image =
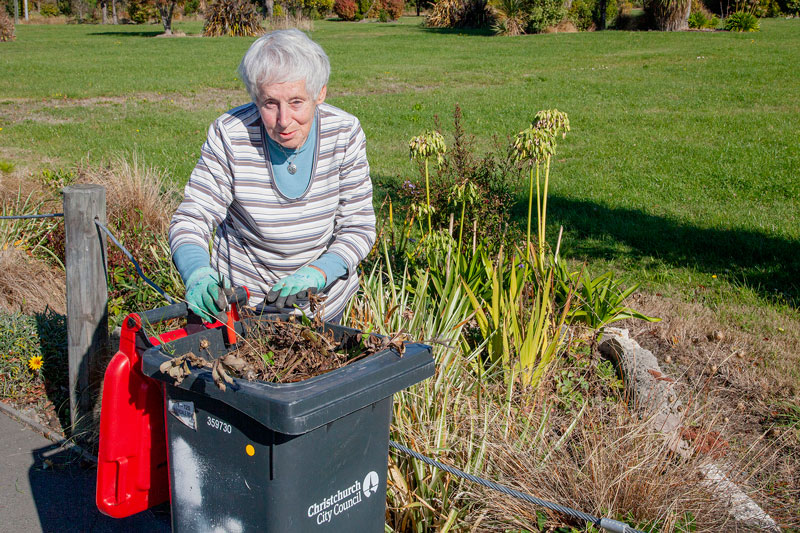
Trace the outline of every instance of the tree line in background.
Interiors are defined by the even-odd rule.
[[[610,29],[635,30],[650,29],[673,31],[689,29],[722,29],[738,31],[757,31],[760,17],[800,16],[800,0],[437,0],[426,18],[427,26],[446,28],[490,28],[498,35],[513,35],[551,31],[580,31]]]
[[[395,20],[401,16],[406,8],[404,0],[245,0],[238,1],[220,0],[32,0],[1,0],[9,16],[14,16],[16,2],[20,19],[30,10],[31,14],[40,17],[53,17],[64,16],[80,23],[127,24],[163,23],[164,19],[176,15],[183,17],[204,16],[212,4],[228,1],[234,9],[252,9],[263,17],[301,17],[313,20],[320,19],[335,15],[345,20],[360,20],[364,18]],[[417,9],[417,14],[431,3],[427,0],[414,0],[408,5],[409,10]]]
[[[172,33],[173,17],[204,17],[206,21],[205,35],[256,35],[263,32],[263,21],[281,19],[284,25],[303,27],[303,22],[333,16],[346,21],[356,21],[371,17],[383,22],[397,19],[406,11],[427,11],[425,24],[430,27],[451,28],[490,28],[498,35],[516,35],[549,31],[588,31],[614,28],[626,30],[649,29],[673,31],[691,28],[754,31],[758,29],[758,17],[800,16],[800,0],[436,0],[277,0],[1,0],[9,16],[17,13],[27,19],[29,11],[39,17],[63,16],[81,23],[132,24],[161,23],[168,35]]]

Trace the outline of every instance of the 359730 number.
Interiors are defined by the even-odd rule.
[[[231,425],[227,423],[213,417],[207,415],[207,425],[225,433],[231,434],[232,430]]]

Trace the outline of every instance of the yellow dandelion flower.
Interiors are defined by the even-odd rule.
[[[717,277],[716,273],[715,275],[714,273],[712,276],[713,279],[716,279]]]
[[[42,356],[37,355],[32,357],[28,360],[28,366],[31,370],[38,371],[43,365],[43,360]]]

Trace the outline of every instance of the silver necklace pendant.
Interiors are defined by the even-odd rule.
[[[287,168],[287,171],[290,173],[288,174],[294,175],[297,171],[297,167],[294,163],[290,163]]]

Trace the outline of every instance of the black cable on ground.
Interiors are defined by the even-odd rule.
[[[62,213],[53,213],[51,214],[24,215],[4,216],[0,216],[0,220],[26,219],[34,219],[49,218],[62,217],[65,215]]]
[[[137,261],[133,257],[131,253],[125,248],[103,224],[95,218],[95,223],[99,229],[105,233],[112,241],[125,255],[132,264],[133,264],[137,274],[149,285],[165,298],[171,305],[177,302],[172,298],[156,284],[145,275]]]
[[[390,446],[410,456],[442,470],[475,483],[536,505],[582,520],[602,529],[616,533],[643,533],[622,522],[606,518],[597,518],[584,512],[544,500],[535,497],[482,478],[472,475],[450,466],[441,463],[390,440]]]

